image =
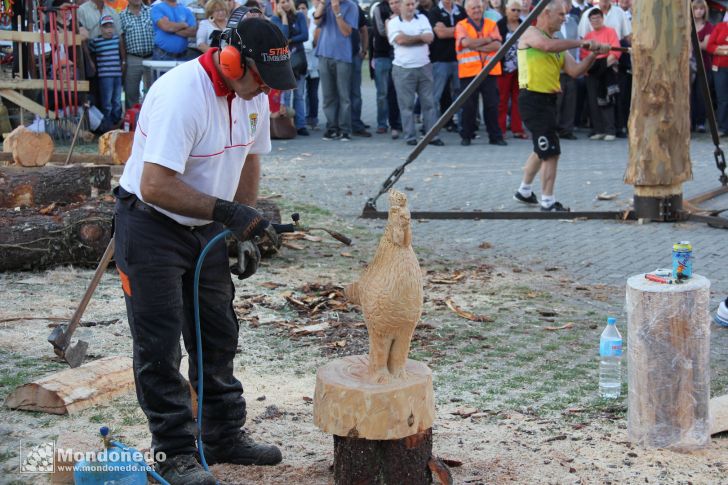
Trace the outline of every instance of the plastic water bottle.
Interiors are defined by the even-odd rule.
[[[609,316],[607,325],[601,335],[600,345],[599,393],[601,397],[611,399],[620,397],[621,387],[621,370],[622,338],[616,326],[616,319]]]

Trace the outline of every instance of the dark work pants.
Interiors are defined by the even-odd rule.
[[[587,76],[587,91],[588,95],[589,111],[592,122],[592,128],[596,134],[616,135],[615,118],[615,107],[612,103],[606,106],[600,106],[597,101],[599,90],[600,80],[595,76]]]
[[[557,114],[559,134],[573,134],[574,128],[574,123],[577,105],[577,81],[563,72],[560,76],[561,91],[557,98]]]
[[[620,91],[617,95],[616,105],[615,120],[616,129],[617,133],[623,132],[626,133],[630,114],[631,105],[632,83],[632,74],[621,71],[618,74],[618,82]]]
[[[466,101],[463,109],[462,138],[467,139],[473,139],[475,134],[476,116],[478,108],[481,95],[483,99],[483,117],[489,137],[489,141],[496,141],[502,139],[503,135],[498,124],[498,111],[499,97],[496,77],[488,75],[478,88]],[[461,89],[465,90],[472,81],[474,77],[460,79]]]
[[[117,200],[115,214],[115,259],[122,281],[133,342],[133,366],[138,401],[148,420],[154,449],[172,455],[193,453],[196,449],[195,438],[196,425],[192,414],[189,388],[179,371],[181,358],[180,339],[182,335],[189,358],[189,382],[197,389],[197,360],[193,307],[193,277],[198,256],[209,240],[224,229],[220,224],[214,223],[192,230],[157,212],[151,213],[141,209],[134,195]],[[237,347],[239,326],[232,306],[234,290],[230,275],[226,244],[219,242],[207,255],[201,272],[199,291],[204,375],[203,440],[210,443],[233,439],[243,425],[246,416],[242,385],[233,375],[233,360]]]

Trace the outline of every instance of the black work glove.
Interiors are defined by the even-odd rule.
[[[240,241],[246,241],[256,237],[262,237],[265,229],[269,226],[269,221],[265,220],[260,212],[253,208],[239,203],[217,199],[213,211],[213,220],[223,224],[232,231],[236,238]]]
[[[237,276],[241,280],[248,278],[256,273],[261,257],[261,255],[256,244],[250,240],[242,242],[237,240],[237,264],[231,266],[230,269],[231,273]]]

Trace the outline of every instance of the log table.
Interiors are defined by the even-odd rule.
[[[710,386],[709,353],[710,349],[709,280],[695,274],[683,284],[662,284],[649,281],[641,274],[628,278],[626,299],[628,318],[628,435],[630,440],[651,448],[669,448],[678,451],[688,451],[706,447],[710,443],[709,416]]]
[[[431,483],[431,474],[427,465],[432,453],[432,426],[435,414],[431,371],[425,364],[408,359],[405,368],[408,377],[384,384],[372,383],[369,377],[367,355],[357,355],[335,360],[318,369],[314,402],[314,422],[322,431],[334,435],[334,479],[336,484],[380,484],[415,485]]]

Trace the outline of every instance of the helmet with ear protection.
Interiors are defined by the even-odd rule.
[[[243,42],[239,32],[238,27],[248,14],[258,14],[254,16],[262,15],[262,12],[257,8],[239,7],[234,10],[229,19],[225,30],[220,37],[220,46],[221,48],[219,56],[221,70],[224,76],[232,80],[236,80],[242,78],[245,73],[245,66],[243,57],[241,51]]]

